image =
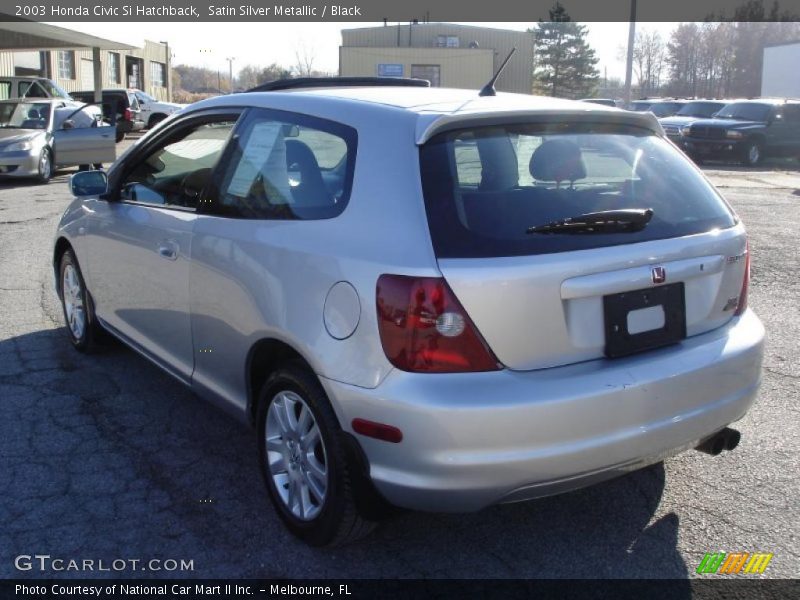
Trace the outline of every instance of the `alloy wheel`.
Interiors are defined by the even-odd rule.
[[[280,498],[292,515],[303,521],[310,521],[317,517],[324,506],[328,489],[328,460],[321,433],[311,409],[301,396],[294,392],[286,390],[276,394],[269,405],[265,427],[266,449],[266,462],[269,473]]]
[[[82,288],[78,274],[74,266],[69,264],[63,269],[62,284],[62,292],[65,311],[67,319],[67,323],[74,338],[79,340],[84,336],[86,324],[86,315]]]

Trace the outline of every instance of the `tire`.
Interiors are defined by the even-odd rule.
[[[758,165],[763,158],[763,145],[759,142],[755,140],[748,142],[744,147],[742,155],[742,164],[746,166],[751,167]]]
[[[259,460],[270,498],[280,518],[291,533],[312,546],[338,545],[354,541],[368,534],[375,526],[375,522],[364,518],[357,508],[356,488],[353,484],[354,466],[348,463],[344,435],[322,387],[310,371],[298,363],[286,363],[277,369],[263,386],[259,399],[257,420]]]
[[[53,162],[53,156],[51,150],[46,147],[42,151],[38,163],[37,169],[38,169],[36,178],[39,183],[48,183],[52,177],[54,169]]]
[[[116,143],[119,143],[123,141],[125,137],[125,135],[123,132],[119,132],[119,130],[116,134]]]
[[[96,318],[91,297],[86,288],[78,262],[72,250],[67,250],[62,256],[59,267],[58,291],[64,315],[67,333],[73,346],[80,352],[90,352],[96,349],[104,333]]]
[[[162,114],[156,114],[151,116],[148,122],[147,129],[151,129],[166,118],[166,115]]]

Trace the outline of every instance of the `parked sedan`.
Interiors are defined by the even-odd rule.
[[[96,165],[113,162],[115,158],[114,129],[101,122],[99,107],[63,100],[8,100],[0,102],[0,177],[26,177],[35,178],[44,183],[48,182],[57,167],[84,165]]]

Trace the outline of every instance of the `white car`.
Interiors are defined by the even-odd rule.
[[[150,129],[171,114],[180,110],[188,105],[161,101],[157,100],[142,90],[136,89],[129,89],[136,97],[139,103],[140,109],[140,117],[145,123],[146,128]]]

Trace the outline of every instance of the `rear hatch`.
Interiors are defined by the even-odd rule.
[[[651,129],[624,124],[581,122],[536,122],[530,119],[524,122],[479,125],[437,133],[420,147],[422,182],[433,244],[442,275],[501,364],[516,370],[540,369],[604,357],[618,357],[668,345],[722,326],[736,314],[746,271],[746,235],[729,206],[685,156]]]

